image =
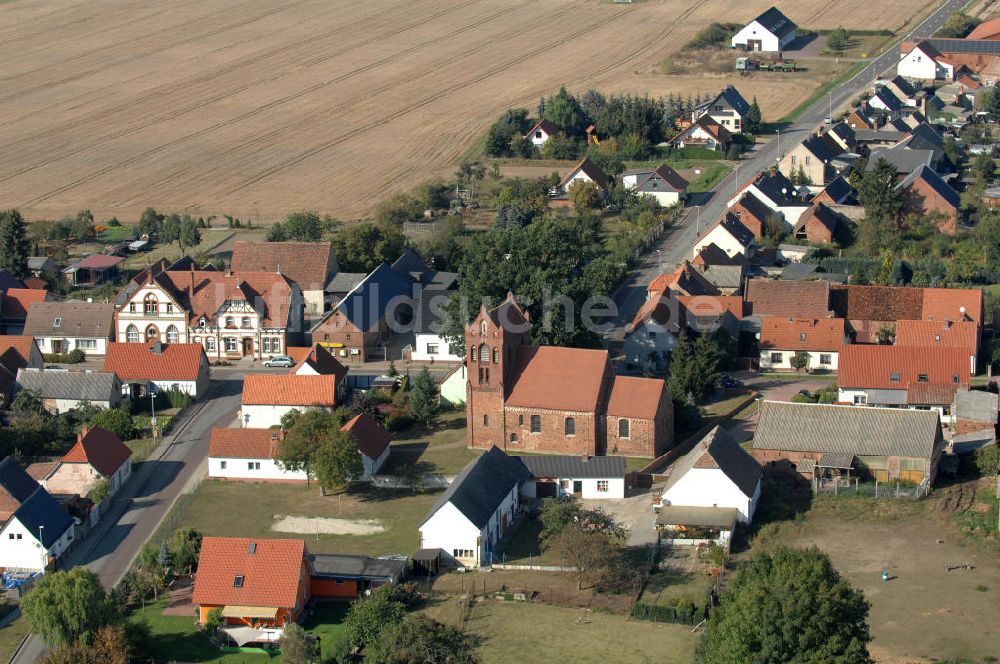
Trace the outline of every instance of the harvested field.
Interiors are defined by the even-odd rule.
[[[0,4],[0,151],[0,207],[17,206],[30,218],[55,217],[89,207],[99,218],[114,215],[133,220],[146,205],[204,215],[226,213],[267,223],[294,209],[313,209],[347,219],[363,216],[385,195],[452,172],[458,159],[504,107],[534,104],[561,85],[654,95],[708,93],[736,81],[747,97],[758,96],[766,117],[779,117],[801,102],[830,71],[741,79],[732,73],[663,75],[656,68],[703,26],[723,15],[739,21],[764,9],[772,0],[753,0],[734,10],[732,0],[655,0],[626,6],[589,0],[386,0],[375,3],[331,3],[318,0],[137,0],[16,0]],[[846,16],[867,28],[897,28],[927,7],[925,1],[806,0],[795,4],[792,19],[809,28],[835,27]]]
[[[324,517],[312,517],[275,515],[275,523],[270,528],[276,532],[305,534],[367,535],[385,532],[385,528],[378,520],[368,519],[344,519]]]

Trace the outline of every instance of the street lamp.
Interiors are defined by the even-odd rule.
[[[658,249],[656,249],[656,250],[658,257],[658,273],[662,273],[662,250]]]
[[[39,544],[42,550],[41,553],[41,558],[42,566],[41,568],[43,572],[47,566],[47,554],[44,543],[43,537],[43,533],[44,525],[39,525],[38,529],[39,531]]]
[[[696,206],[696,236],[700,234],[700,213],[701,205]]]
[[[155,441],[157,433],[156,419],[155,412],[155,397],[156,393],[154,389],[149,391],[151,410],[151,420],[152,436]]]
[[[781,153],[780,136],[781,132],[780,129],[776,129],[777,137],[777,152],[778,154],[776,160],[780,161],[781,157]]]

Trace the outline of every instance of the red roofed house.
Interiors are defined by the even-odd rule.
[[[62,271],[65,279],[73,286],[108,283],[115,281],[119,274],[119,267],[125,258],[102,254],[93,254],[68,267]]]
[[[41,369],[44,365],[44,359],[33,337],[17,335],[0,335],[0,407],[6,407],[13,395],[13,390],[19,370],[25,368]]]
[[[308,480],[305,470],[290,470],[282,467],[274,460],[284,433],[280,429],[258,428],[216,428],[212,430],[208,455],[208,477],[215,479],[223,479],[247,481],[260,481],[282,483],[304,483]]]
[[[1000,40],[1000,18],[996,18],[982,22],[977,26],[964,38],[970,40]]]
[[[231,270],[237,275],[250,275],[263,273],[271,275],[281,275],[288,281],[298,286],[307,313],[311,316],[320,316],[328,309],[328,303],[325,288],[339,270],[331,242],[260,242],[236,241],[232,248]],[[277,287],[282,290],[286,287],[278,281]],[[256,281],[260,277],[252,277]]]
[[[906,287],[863,285],[833,285],[829,295],[830,306],[837,316],[848,320],[854,341],[861,343],[875,343],[881,330],[893,330],[898,320],[974,322],[981,329],[983,317],[983,291],[974,289],[916,288]]]
[[[285,354],[290,334],[303,330],[304,303],[301,288],[280,272],[252,272],[238,273],[209,270],[165,270],[154,274],[147,270],[145,284],[129,284],[119,297],[123,301],[116,314],[115,337],[118,342],[143,343],[158,341],[169,343],[185,342],[201,345],[208,357],[234,359],[249,356],[259,359]]]
[[[158,341],[147,344],[109,342],[104,360],[103,371],[117,374],[123,385],[127,387],[132,398],[147,394],[151,390],[168,390],[175,389],[188,394],[195,398],[203,394],[209,385],[209,363],[201,345],[186,343],[162,344]]]
[[[674,272],[660,274],[652,280],[647,288],[649,296],[669,290],[678,295],[694,296],[699,295],[719,295],[720,291],[706,278],[700,270],[693,268],[690,262],[685,259]]]
[[[277,642],[285,627],[299,618],[310,600],[311,578],[304,541],[300,539],[263,539],[204,537],[202,541],[197,573],[191,602],[198,606],[198,622],[205,625],[211,611],[218,609],[221,613],[223,628],[239,644]]]
[[[337,378],[333,375],[305,375],[247,374],[244,378],[242,397],[241,424],[244,428],[267,428],[280,425],[281,417],[293,410],[303,411],[312,408],[317,408],[332,411],[339,402],[337,395]]]
[[[43,289],[17,288],[8,288],[0,294],[0,332],[7,334],[22,334],[25,323],[31,304],[49,301],[51,299],[47,290]]]
[[[960,348],[877,345],[846,345],[841,354],[837,384],[839,391],[839,401],[856,405],[869,405],[931,409],[937,410],[943,419],[954,401],[956,391],[969,388],[971,375],[967,350]]]
[[[466,406],[468,446],[487,450],[494,445],[505,451],[556,453],[580,455],[618,455],[656,457],[673,444],[673,407],[664,380],[615,377],[607,351],[529,345],[530,315],[510,296],[492,311],[483,307],[475,320],[465,328],[468,373]]]
[[[360,413],[343,425],[340,431],[349,433],[358,446],[358,450],[362,457],[364,470],[360,479],[368,480],[378,472],[389,456],[390,448],[391,434],[367,413]]]
[[[975,373],[979,343],[979,329],[977,323],[970,321],[930,320],[901,320],[896,323],[895,345],[900,346],[911,346],[927,348],[959,348],[965,350],[969,357],[970,373]]]
[[[320,375],[333,376],[336,381],[337,396],[339,400],[345,399],[347,384],[345,378],[348,372],[348,368],[338,361],[331,351],[320,344],[315,344],[312,348],[296,348],[293,357],[298,363],[288,372],[295,375]]]
[[[927,80],[950,80],[954,78],[955,64],[929,43],[925,41],[920,41],[916,43],[904,41],[900,44],[901,57],[897,66],[898,75],[908,79]]]
[[[53,495],[73,495],[86,496],[102,478],[108,482],[108,497],[117,492],[130,476],[132,471],[131,462],[132,450],[113,433],[99,427],[85,428],[77,435],[77,442],[45,476],[38,480]]]
[[[836,318],[806,319],[796,318],[769,317],[762,319],[759,343],[760,353],[760,370],[781,370],[796,371],[791,363],[794,356],[799,353],[806,354],[808,362],[805,367],[806,371],[837,371],[840,352],[848,341],[845,320]]]
[[[679,148],[690,147],[702,147],[714,150],[726,151],[732,141],[732,133],[708,115],[704,115],[682,131],[669,142]]]

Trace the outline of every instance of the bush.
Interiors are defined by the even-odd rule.
[[[385,422],[385,427],[388,432],[398,432],[406,429],[410,427],[414,424],[414,419],[410,413],[405,411],[398,411],[389,415]]]
[[[136,437],[136,431],[132,416],[127,412],[116,408],[103,410],[95,414],[91,420],[93,425],[104,429],[114,434],[124,441],[132,439]]]
[[[991,477],[995,476],[1000,468],[1000,448],[996,445],[990,445],[976,450],[974,454],[974,459],[976,467],[980,475],[984,477]]]
[[[707,47],[726,46],[733,36],[743,25],[732,23],[724,23],[714,22],[709,25],[698,32],[692,40],[685,47],[690,50],[702,49]]]
[[[68,353],[54,353],[46,354],[42,357],[46,363],[77,364],[83,362],[86,358],[82,350],[78,349],[74,349]]]

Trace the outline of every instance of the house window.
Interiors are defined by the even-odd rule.
[[[565,418],[564,426],[565,436],[575,436],[575,419],[572,417]]]
[[[832,364],[832,354],[820,354],[820,359],[819,361],[821,365],[828,365]]]
[[[237,352],[238,348],[237,340],[234,338],[225,338],[224,340],[225,348],[226,352]]]
[[[518,419],[518,425],[523,427],[524,425],[524,416],[523,414],[519,414]]]
[[[205,337],[205,346],[207,351],[215,352],[216,348],[216,341],[214,337]]]
[[[543,135],[541,130],[536,130],[535,134],[535,138],[540,140],[541,139],[543,138]]]
[[[60,317],[56,317],[53,322],[53,327],[58,329],[61,325],[61,319]]]
[[[517,444],[518,442],[518,435],[515,433],[511,433],[510,436],[510,443],[513,444]]]
[[[158,329],[154,326],[149,326],[146,330],[145,335],[147,343],[148,342],[160,341],[160,334]]]
[[[492,360],[495,365],[499,362],[499,353],[498,348],[494,347],[492,351]]]
[[[800,336],[800,342],[802,342],[806,341],[806,333],[800,333],[799,338]]]
[[[924,383],[928,382],[928,375],[926,374],[918,374],[918,382],[920,382]]]
[[[224,461],[220,461],[220,469],[224,470],[227,469],[227,461],[223,460]]]
[[[247,329],[251,328],[251,324],[250,319],[249,317],[243,317],[241,320],[241,326],[242,328]]]
[[[890,381],[893,382],[900,382],[901,378],[900,373],[898,372],[892,372],[890,375]]]
[[[254,462],[252,461],[247,463],[248,467],[247,469],[250,471],[260,470],[260,466],[261,466],[260,462]]]
[[[630,421],[627,419],[619,419],[618,424],[618,434],[619,438],[629,439],[630,435]]]
[[[955,384],[958,384],[959,382],[959,377],[956,373],[954,376],[953,374],[953,381],[951,381]]]
[[[483,426],[488,428],[489,424],[489,419],[488,415],[483,415]]]
[[[791,165],[794,167],[796,164],[797,157],[794,155],[792,155],[791,158]]]
[[[132,343],[137,343],[139,340],[139,333],[137,327],[133,325],[129,325],[126,330],[126,341]]]
[[[861,394],[863,395],[855,395],[853,399],[854,405],[867,405],[867,395]]]
[[[609,480],[597,480],[597,492],[609,492]]]
[[[237,575],[234,579],[234,585],[233,583],[234,588],[243,588],[244,584],[245,577],[241,575]]]
[[[531,415],[530,422],[530,429],[531,433],[541,433],[541,420],[539,415]]]
[[[805,156],[805,163],[806,165],[810,165],[811,161],[811,157],[809,156]]]
[[[458,558],[474,558],[474,550],[457,549],[453,549],[453,557]]]
[[[134,302],[130,302],[129,305],[129,312],[131,313],[135,313],[136,311],[136,305]]]
[[[96,339],[76,339],[76,347],[80,349],[96,349],[97,345]]]
[[[439,345],[435,343],[427,343],[426,353],[430,355],[437,355],[439,352]]]
[[[235,326],[234,319],[231,317],[225,317],[224,322],[225,327],[228,328],[234,328]]]
[[[476,362],[477,360],[477,351],[476,347],[472,347],[470,351],[470,358],[472,362]]]
[[[174,312],[173,311],[173,304],[168,302],[166,303],[165,304],[165,312],[169,314]]]
[[[156,314],[158,310],[158,302],[156,296],[152,294],[147,294],[144,299],[143,305],[145,314]]]
[[[772,352],[770,355],[770,362],[773,364],[780,364],[783,359],[782,353],[776,353]]]
[[[271,339],[266,337],[262,338],[262,351],[265,353],[271,353]]]
[[[482,321],[480,329],[480,333],[482,337],[487,335],[487,325],[486,321]]]
[[[167,343],[177,343],[179,339],[178,331],[176,327],[171,325],[167,328],[166,335]]]

